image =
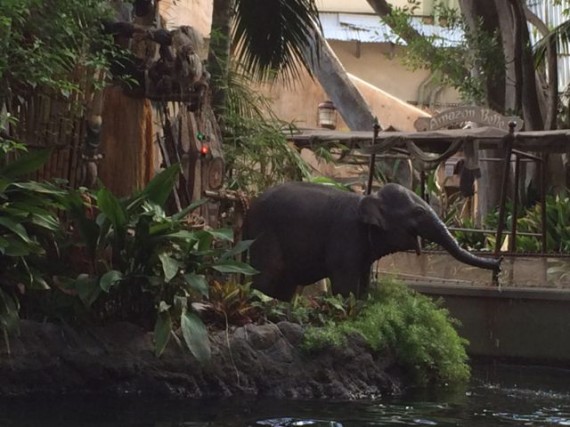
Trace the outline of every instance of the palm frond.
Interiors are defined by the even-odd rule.
[[[228,75],[227,98],[227,110],[229,114],[241,117],[245,119],[259,119],[270,116],[275,116],[271,111],[271,105],[269,99],[259,92],[252,89],[256,84],[250,74],[244,72],[243,67],[232,60]]]
[[[551,30],[548,35],[539,40],[534,46],[534,56],[535,66],[539,66],[545,59],[547,47],[555,40],[558,46],[565,45],[570,45],[570,20],[567,20]]]
[[[248,73],[265,80],[280,74],[285,78],[294,78],[300,75],[300,64],[311,73],[305,60],[305,52],[309,51],[313,40],[313,33],[316,29],[321,30],[315,0],[236,0],[236,18],[233,37],[236,55],[237,59]]]

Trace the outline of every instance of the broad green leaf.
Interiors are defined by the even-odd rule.
[[[326,302],[328,303],[338,310],[342,312],[345,312],[345,309],[342,302],[338,298],[332,297],[328,298],[326,298]]]
[[[179,316],[187,310],[188,304],[188,300],[187,296],[175,295],[173,299],[173,304],[174,308],[173,313],[175,313]]]
[[[127,224],[127,214],[119,199],[112,194],[108,189],[102,188],[97,193],[97,204],[102,213],[106,216],[113,225],[117,231],[124,230]]]
[[[169,222],[164,222],[160,223],[155,223],[149,226],[149,234],[154,236],[157,235],[164,235],[166,231],[167,232],[172,230],[173,224]]]
[[[350,186],[347,185],[337,181],[331,178],[322,176],[318,176],[318,177],[311,178],[310,182],[311,182],[324,185],[324,186],[328,186],[333,187],[340,190],[350,192],[351,190]]]
[[[169,341],[171,333],[172,327],[172,322],[170,314],[168,311],[163,311],[158,314],[154,329],[154,341],[155,353],[156,357],[160,357],[164,351]]]
[[[188,214],[196,209],[201,206],[209,202],[209,200],[207,199],[202,199],[195,201],[183,209],[179,212],[173,215],[172,218],[177,221],[184,219]]]
[[[222,259],[227,259],[232,258],[237,255],[247,251],[253,242],[253,240],[241,240],[233,247],[225,253],[223,254]]]
[[[99,282],[99,286],[104,292],[109,292],[110,288],[123,279],[123,275],[120,271],[114,270],[110,270],[101,276]]]
[[[87,306],[91,306],[101,293],[101,289],[98,284],[97,279],[86,274],[82,274],[77,277],[75,283],[75,287],[82,302]]]
[[[169,196],[172,191],[180,173],[180,167],[178,164],[174,164],[158,174],[152,179],[141,193],[142,196],[162,207],[164,206]]]
[[[4,253],[5,248],[9,246],[10,242],[6,239],[4,237],[0,236],[0,253]]]
[[[226,260],[218,262],[212,266],[213,269],[222,273],[237,273],[247,275],[253,275],[259,273],[259,272],[249,265],[249,264],[237,261],[231,260]]]
[[[17,331],[19,322],[19,305],[18,300],[11,295],[1,289],[0,290],[0,329],[4,329],[9,333]]]
[[[212,244],[214,239],[213,235],[209,233],[204,231],[196,232],[196,236],[198,240],[197,249],[196,247],[197,251],[202,252],[206,251],[212,247]]]
[[[159,302],[158,312],[160,313],[165,312],[170,310],[171,306],[171,305],[167,303],[163,300]]]
[[[11,187],[14,187],[22,189],[29,190],[34,192],[48,195],[52,195],[65,196],[66,192],[50,184],[45,184],[34,181],[26,181],[24,182],[15,182],[11,184]]]
[[[30,244],[32,241],[28,235],[26,230],[24,226],[16,222],[9,218],[0,216],[0,226],[4,227],[16,235],[25,242]]]
[[[186,241],[190,241],[195,239],[196,237],[195,233],[190,231],[184,230],[181,230],[177,231],[159,236],[160,239],[175,239],[179,241],[181,240]]]
[[[27,256],[33,253],[41,253],[42,251],[41,246],[35,243],[29,243],[23,242],[18,238],[13,235],[5,235],[4,238],[8,243],[4,248],[3,252],[7,256],[16,257],[23,256]]]
[[[0,194],[5,192],[5,191],[9,185],[13,183],[11,180],[4,179],[0,178]]]
[[[45,290],[49,289],[49,286],[43,277],[43,272],[41,272],[37,269],[30,267],[25,257],[22,257],[20,260],[22,267],[26,272],[28,276],[28,284],[32,290],[33,289]]]
[[[51,155],[52,149],[46,150],[36,150],[23,154],[17,159],[7,164],[7,165],[0,169],[0,175],[5,177],[16,178],[33,172],[39,169],[43,164],[47,162]]]
[[[3,217],[10,217],[17,222],[23,221],[28,218],[29,214],[26,210],[22,209],[14,208],[11,203],[7,203],[0,207],[0,215]]]
[[[158,254],[158,256],[161,263],[165,278],[166,283],[171,281],[177,274],[180,267],[178,261],[171,257],[167,253],[163,252]]]
[[[57,218],[51,215],[32,214],[31,219],[30,217],[30,222],[39,227],[55,232],[60,230],[60,224]]]
[[[232,242],[234,237],[233,234],[233,230],[231,229],[219,229],[217,230],[210,230],[204,231],[202,232],[207,233],[213,237],[219,240],[228,241]]]
[[[184,339],[189,349],[194,356],[200,363],[204,363],[210,359],[211,355],[210,343],[206,327],[200,318],[195,314],[186,312],[181,315],[181,328]]]
[[[24,201],[14,201],[9,204],[10,209],[15,210],[19,210],[27,213],[55,217],[54,209],[60,208],[58,204],[52,204],[48,203],[40,205],[36,203],[30,203],[27,199]]]
[[[200,275],[193,273],[184,274],[184,278],[187,284],[194,290],[198,292],[205,297],[209,297],[209,288],[208,283],[204,275]]]

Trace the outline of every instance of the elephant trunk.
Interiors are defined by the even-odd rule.
[[[433,235],[431,232],[429,236],[423,236],[440,245],[455,258],[460,261],[469,265],[470,265],[499,272],[501,260],[493,258],[479,257],[460,247],[445,225],[436,217],[436,229]]]

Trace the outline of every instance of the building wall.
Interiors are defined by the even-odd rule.
[[[353,42],[330,41],[330,45],[349,74],[353,76],[353,81],[384,128],[391,126],[400,130],[414,130],[413,123],[416,118],[423,116],[425,112],[413,106],[420,100],[420,89],[429,76],[428,70],[411,70],[405,67],[402,62],[403,48],[393,45],[376,43],[360,44]],[[272,106],[277,116],[286,121],[294,122],[301,127],[317,127],[317,105],[328,98],[322,87],[311,79],[307,74],[303,74],[293,87],[277,84],[263,86],[263,91],[272,101]],[[454,90],[446,88],[439,91],[430,89],[430,85],[423,85],[427,88],[422,96],[426,98],[431,93],[434,97],[437,93],[439,104],[455,104],[461,102],[458,93]],[[340,118],[338,129],[347,129],[345,124]]]
[[[429,76],[428,70],[419,70],[413,71],[402,65],[403,51],[401,47],[384,43],[366,43],[335,41],[329,41],[329,44],[347,71],[365,81],[405,101],[417,101],[418,86]]]
[[[167,28],[174,28],[183,25],[188,25],[192,26],[201,33],[204,37],[208,37],[210,32],[213,6],[213,0],[161,0],[159,4],[161,16],[166,20]]]
[[[293,87],[285,85],[279,82],[262,85],[260,90],[272,101],[271,105],[274,111],[279,118],[285,121],[294,123],[297,127],[317,127],[318,104],[328,99],[321,85],[316,81],[312,80],[307,73],[303,72],[300,78]],[[349,75],[352,81],[361,93],[383,128],[393,127],[399,130],[414,131],[413,123],[419,117],[427,117],[428,113],[405,102],[376,87],[371,85],[355,76]],[[338,114],[337,129],[342,130],[348,130],[347,125]]]
[[[366,0],[316,0],[317,6],[320,11],[340,12],[351,13],[374,13],[372,8]],[[458,0],[443,0],[439,1],[429,0],[422,0],[416,13],[418,15],[433,15],[433,8],[436,3],[443,3],[449,7],[458,8]],[[409,6],[408,0],[389,0],[388,3],[395,7],[403,8],[404,7]]]
[[[347,72],[352,74],[404,101],[415,105],[424,103],[425,97],[431,93],[430,88],[435,84],[425,85],[430,75],[430,71],[423,69],[413,70],[404,64],[405,51],[403,47],[387,43],[364,43],[337,41],[329,41],[329,44],[345,68]],[[442,88],[438,85],[442,89],[437,93],[436,104],[455,104],[460,102],[460,97],[457,91],[451,88]],[[425,86],[424,94],[420,96],[420,87]]]

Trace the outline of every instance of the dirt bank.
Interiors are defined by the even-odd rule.
[[[335,349],[309,354],[298,348],[303,336],[303,329],[298,325],[289,322],[261,325],[248,325],[212,334],[212,361],[203,367],[187,351],[173,340],[159,360],[153,355],[152,335],[131,324],[121,323],[80,332],[64,325],[44,324],[23,320],[20,336],[10,338],[10,354],[4,344],[0,341],[0,397],[42,395],[79,394],[129,395],[200,398],[245,395],[287,398],[324,398],[351,399],[398,393],[401,385],[391,358],[373,353],[359,337],[351,337],[348,345],[341,349]]]

